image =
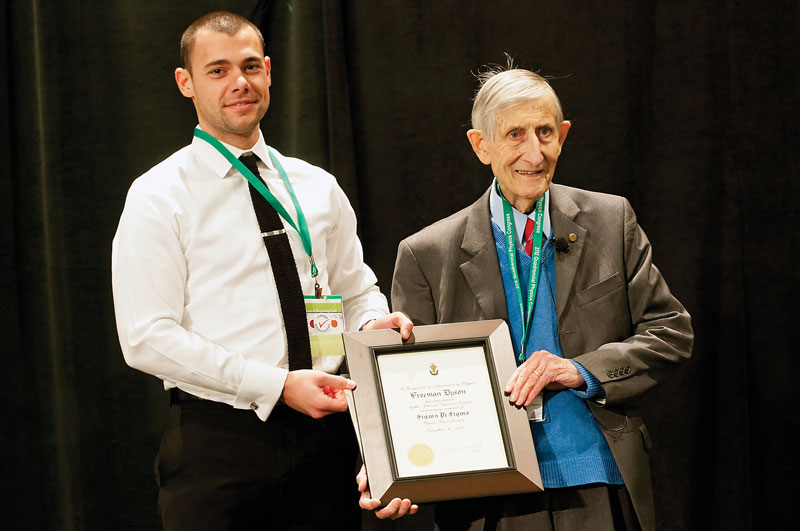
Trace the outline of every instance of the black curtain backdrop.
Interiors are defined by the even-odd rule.
[[[797,370],[794,327],[798,294],[798,110],[800,9],[797,2],[570,1],[232,1],[10,0],[1,5],[6,75],[0,79],[0,154],[5,163],[0,182],[0,325],[5,373],[2,440],[3,529],[72,530],[159,529],[152,465],[169,406],[159,380],[126,367],[117,342],[110,287],[110,245],[130,181],[190,140],[196,120],[191,103],[180,96],[173,82],[180,33],[196,16],[221,8],[248,16],[262,28],[273,67],[272,106],[262,126],[268,142],[286,154],[304,158],[335,173],[358,212],[365,255],[388,294],[398,240],[472,202],[490,184],[490,172],[475,158],[466,140],[475,72],[482,63],[503,63],[506,51],[522,66],[550,76],[572,126],[555,176],[559,183],[628,196],[655,248],[655,259],[674,292],[692,314],[697,338],[693,358],[643,401],[654,445],[651,455],[659,529],[724,529],[779,528],[791,521],[798,468],[793,441],[799,423],[790,399]],[[369,516],[367,528],[402,528],[397,524],[379,525]]]

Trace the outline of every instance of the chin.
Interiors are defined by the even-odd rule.
[[[528,194],[526,194],[526,198],[533,200],[538,199],[542,194],[546,192],[549,186],[540,186],[530,190]]]

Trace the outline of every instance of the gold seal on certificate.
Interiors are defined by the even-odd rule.
[[[415,327],[409,340],[404,343],[395,330],[380,330],[343,334],[350,377],[359,384],[348,399],[361,446],[372,495],[385,503],[396,496],[420,502],[541,490],[541,481],[526,412],[510,404],[501,390],[516,366],[507,325],[501,320]]]
[[[413,445],[408,451],[408,458],[410,463],[417,467],[422,468],[426,467],[433,463],[434,459],[434,452],[428,445],[419,443]]]

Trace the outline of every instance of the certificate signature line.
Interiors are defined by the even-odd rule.
[[[476,444],[471,446],[457,447],[444,449],[445,453],[454,453],[472,451],[481,451],[483,446],[480,442]]]

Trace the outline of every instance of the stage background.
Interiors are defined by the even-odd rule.
[[[0,187],[0,319],[4,373],[2,457],[3,529],[72,530],[159,529],[152,466],[169,403],[159,381],[125,366],[117,340],[110,287],[110,245],[131,180],[190,140],[195,111],[173,85],[180,33],[196,16],[223,8],[251,17],[263,29],[273,68],[272,106],[262,126],[268,141],[284,153],[314,162],[336,174],[358,213],[366,257],[388,293],[398,241],[418,229],[471,203],[489,186],[490,174],[476,159],[466,141],[475,71],[484,63],[503,63],[506,51],[522,66],[550,76],[572,126],[554,179],[560,183],[628,196],[653,244],[656,262],[676,295],[692,313],[696,336],[694,357],[643,402],[654,445],[651,456],[659,529],[725,529],[776,528],[793,520],[798,462],[791,437],[799,425],[791,400],[797,357],[795,333],[798,293],[798,45],[800,10],[798,2],[690,1],[385,1],[155,1],[19,0],[2,3],[5,76],[0,79],[0,155],[5,162]]]

